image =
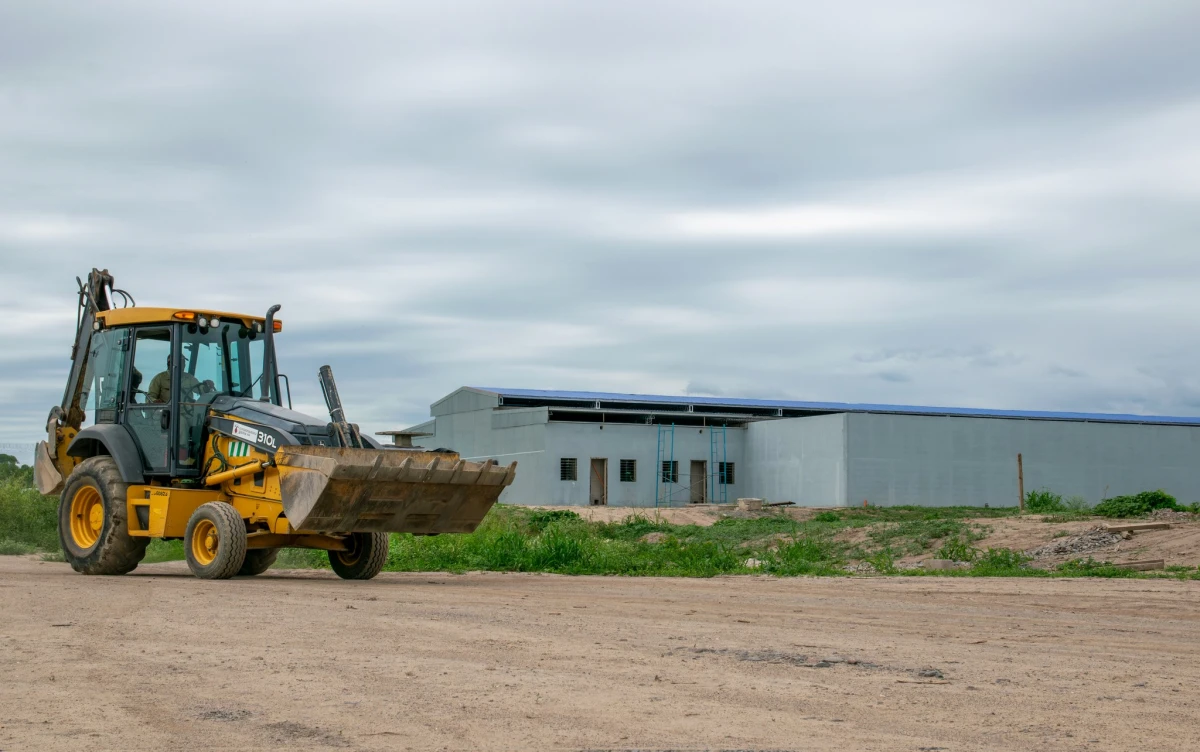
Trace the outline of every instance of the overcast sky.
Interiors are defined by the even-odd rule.
[[[48,409],[61,400],[73,330],[75,276],[105,266],[141,303],[261,312],[278,301],[286,327],[277,347],[299,406],[321,416],[317,367],[332,364],[351,419],[375,431],[423,421],[431,402],[462,385],[1200,415],[1200,3],[1152,1],[840,2],[327,2],[89,3],[9,0],[0,11],[0,442],[17,449],[38,439]]]

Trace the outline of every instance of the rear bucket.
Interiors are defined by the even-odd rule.
[[[421,535],[473,532],[514,477],[516,462],[504,468],[493,461],[469,462],[452,453],[397,449],[380,450],[305,446],[285,446],[276,453],[283,506],[292,529],[326,533],[367,532],[406,532]]]

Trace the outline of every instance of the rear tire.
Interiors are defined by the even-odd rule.
[[[105,455],[86,459],[75,467],[65,483],[60,499],[58,516],[59,540],[66,560],[76,572],[89,575],[123,575],[135,569],[144,556],[149,539],[144,537],[136,538],[129,535],[127,520],[127,484],[122,481],[119,470],[111,457]]]
[[[209,502],[198,507],[190,518],[185,532],[184,545],[188,567],[194,575],[203,579],[228,579],[237,574],[245,562],[247,551],[247,533],[242,517],[232,505],[224,502]]]
[[[255,576],[264,573],[275,563],[279,550],[278,548],[267,548],[265,549],[250,549],[246,551],[244,562],[236,575],[240,576]]]
[[[387,560],[389,542],[387,533],[353,533],[346,537],[347,551],[328,551],[329,561],[334,572],[343,579],[354,580],[369,580],[376,576],[382,569]]]

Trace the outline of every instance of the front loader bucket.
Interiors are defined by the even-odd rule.
[[[429,452],[424,450],[335,448],[320,446],[285,446],[276,453],[284,509],[292,529],[327,533],[366,532],[406,532],[421,535],[473,532],[514,477],[516,462],[504,468],[492,460],[485,462],[463,461],[453,452]]]

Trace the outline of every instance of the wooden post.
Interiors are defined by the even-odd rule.
[[[1018,453],[1017,457],[1018,473],[1019,495],[1019,511],[1023,514],[1025,510],[1025,497],[1023,471],[1023,459],[1022,454]]]

